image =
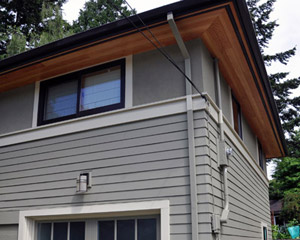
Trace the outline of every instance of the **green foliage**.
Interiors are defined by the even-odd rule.
[[[7,48],[10,43],[11,39],[17,28],[26,38],[27,43],[31,41],[31,37],[36,35],[40,35],[44,29],[42,24],[41,26],[41,13],[42,7],[44,0],[4,0],[0,2],[0,56],[5,57],[7,56]],[[61,7],[66,0],[45,0],[45,2],[50,3],[57,5]]]
[[[288,232],[286,227],[281,227],[277,225],[272,225],[272,239],[289,239],[290,237],[289,233]]]
[[[270,199],[282,199],[288,191],[289,192],[299,192],[300,188],[300,158],[293,158],[287,157],[280,160],[279,159],[273,160],[275,161],[277,166],[276,167],[273,176],[272,174],[273,180],[270,181],[270,186],[269,190],[270,194]]]
[[[298,88],[300,84],[300,78],[287,79],[289,73],[283,72],[272,74],[269,75],[270,82],[273,92],[278,109],[279,114],[285,134],[288,136],[287,143],[288,150],[291,157],[300,157],[300,138],[297,130],[300,126],[300,97],[294,97],[291,95],[293,90]],[[263,56],[264,61],[267,66],[269,66],[274,62],[279,62],[286,65],[291,57],[295,55],[296,51],[296,47],[285,51],[268,55],[264,54],[264,50],[268,47],[269,42],[272,38],[275,30],[278,25],[276,21],[270,21],[270,15],[277,0],[269,0],[265,1],[257,0],[247,0],[247,3],[260,49]]]
[[[12,35],[11,40],[8,45],[7,48],[7,56],[9,57],[20,53],[21,52],[25,51],[26,47],[26,38],[24,34],[23,35],[19,29],[17,29]]]
[[[77,20],[73,22],[73,27],[75,34],[89,29],[94,28],[107,23],[123,18],[123,17],[115,8],[111,6],[112,4],[118,8],[121,12],[127,16],[129,16],[136,13],[135,9],[132,11],[124,4],[123,0],[91,0],[86,2],[83,10],[80,10],[79,16]]]
[[[297,219],[293,218],[291,221],[290,220],[286,226],[287,227],[291,227],[299,225],[299,221]]]
[[[282,207],[281,218],[284,219],[293,219],[293,221],[287,226],[289,227],[299,225],[300,219],[300,190],[299,188],[297,192],[293,192],[289,191],[284,194],[283,209]]]
[[[42,23],[44,30],[41,34],[38,40],[38,37],[32,39],[35,39],[34,43],[34,47],[41,46],[46,44],[63,38],[73,34],[68,23],[64,20],[63,20],[61,8],[57,5],[56,5],[50,3],[46,4],[43,4],[41,15],[42,17]]]

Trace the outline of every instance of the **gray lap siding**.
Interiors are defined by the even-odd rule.
[[[191,219],[189,161],[188,150],[187,121],[186,114],[177,114],[169,116],[113,126],[9,146],[0,148],[0,236],[10,234],[14,240],[18,220],[17,213],[21,210],[48,208],[65,206],[168,199],[170,203],[170,228],[171,240],[190,240],[192,235]],[[230,159],[229,178],[230,210],[229,219],[222,229],[222,239],[261,239],[261,222],[267,223],[270,227],[268,197],[268,187],[228,136],[226,142],[234,149],[234,156]],[[198,223],[199,240],[212,240],[211,217],[213,213],[221,213],[223,206],[223,186],[217,158],[218,154],[217,141],[219,133],[217,124],[204,110],[194,112],[194,125],[196,164]],[[81,171],[92,171],[93,181],[93,187],[87,194],[81,195],[76,194],[75,180]]]
[[[7,215],[22,210],[74,205],[153,200],[164,199],[170,200],[170,225],[171,239],[189,239],[191,234],[188,149],[186,114],[180,114],[171,116],[125,124],[36,141],[0,148],[0,216]],[[91,170],[93,178],[93,187],[87,194],[81,195],[76,194],[76,178],[82,170]]]

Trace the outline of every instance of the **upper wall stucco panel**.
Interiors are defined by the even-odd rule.
[[[232,123],[232,107],[231,96],[231,92],[229,87],[227,83],[221,74],[220,75],[220,85],[221,89],[222,107],[223,113],[229,122]]]
[[[151,51],[139,54],[133,56],[133,106],[179,97],[185,95],[185,83],[184,76],[167,60],[156,50]],[[202,71],[202,50],[201,46],[203,45],[201,40],[198,39],[185,43],[191,55],[192,75],[192,80],[199,89],[203,92]],[[173,58],[180,68],[184,71],[184,60],[177,45],[173,45],[165,48],[165,51]]]
[[[183,75],[179,73],[177,69],[156,50],[151,51],[139,54],[133,56],[133,104],[134,106],[158,101],[178,97],[185,95],[185,86],[184,79]],[[184,63],[177,46],[171,46],[164,48],[168,53],[175,61],[181,69],[184,69]]]
[[[18,88],[6,92],[0,93],[0,113],[1,119],[0,130],[0,134],[11,132],[28,128],[32,126],[33,105],[34,97],[34,88],[35,90],[34,84],[30,84],[23,87]]]
[[[207,92],[213,100],[214,101],[216,102],[215,77],[214,70],[214,66],[213,59],[204,44],[201,45],[202,49],[202,60],[203,80],[203,91]]]
[[[258,162],[258,150],[256,137],[250,127],[242,113],[242,122],[243,134],[243,138],[244,142],[254,159]]]

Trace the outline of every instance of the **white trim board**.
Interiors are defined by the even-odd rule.
[[[125,108],[129,108],[133,106],[133,56],[131,55],[126,57],[125,70]]]
[[[35,82],[34,99],[33,107],[32,124],[32,128],[38,127],[37,126],[38,110],[39,98],[40,86],[40,82],[38,81],[39,82]]]
[[[40,218],[47,217],[53,219],[64,217],[65,221],[72,217],[73,215],[80,216],[84,219],[90,215],[98,214],[113,213],[118,213],[123,214],[127,212],[142,211],[158,210],[160,214],[160,232],[161,236],[160,240],[170,240],[170,205],[169,200],[160,200],[156,201],[135,202],[119,203],[110,204],[94,205],[90,205],[58,208],[42,209],[35,210],[21,211],[19,215],[19,221],[18,240],[34,240],[35,234],[35,221]]]
[[[174,99],[168,100],[149,104],[107,112],[74,119],[42,126],[39,126],[35,128],[24,130],[2,135],[0,137],[0,147],[20,143],[52,137],[94,129],[132,122],[171,115],[186,112],[186,96]],[[195,102],[197,106],[194,106],[194,110],[199,110],[205,108],[204,100],[196,99]]]

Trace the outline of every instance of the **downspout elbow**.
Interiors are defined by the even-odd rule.
[[[222,167],[223,176],[224,180],[224,200],[225,202],[224,207],[222,211],[221,217],[220,219],[221,223],[227,223],[229,212],[230,212],[229,207],[229,202],[228,185],[228,165],[227,167],[226,165]]]

